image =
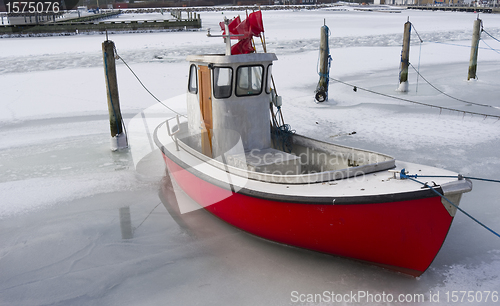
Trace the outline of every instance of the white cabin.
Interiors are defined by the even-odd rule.
[[[220,154],[225,149],[224,138],[230,135],[218,135],[224,131],[235,131],[241,139],[245,150],[270,148],[271,144],[270,119],[270,78],[272,71],[272,62],[277,59],[275,54],[265,53],[255,53],[242,55],[197,55],[189,56],[190,68],[187,98],[189,135],[204,135],[209,138],[200,139],[200,145],[204,154],[211,157]]]
[[[187,58],[190,64],[187,98],[189,145],[193,148],[211,158],[225,156],[227,163],[240,168],[244,168],[254,171],[271,172],[279,168],[297,175],[301,171],[297,156],[272,148],[270,116],[272,63],[277,59],[276,55],[271,53],[254,53],[241,55],[194,55]],[[238,151],[233,149],[240,141],[242,145]]]

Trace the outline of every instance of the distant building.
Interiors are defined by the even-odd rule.
[[[129,4],[128,3],[120,2],[115,2],[113,5],[114,8],[117,9],[125,9],[129,7]]]
[[[381,4],[390,5],[454,5],[452,6],[461,5],[468,0],[415,0],[374,0],[374,4],[377,5],[383,5]]]
[[[21,15],[17,14],[15,15],[10,15],[6,18],[8,18],[8,23],[11,25],[34,25],[43,23],[54,22],[56,16],[54,15],[42,14],[25,14]]]
[[[374,0],[373,4],[382,5],[380,4],[393,5],[449,5],[454,6],[459,5],[468,4],[473,0]],[[481,1],[485,1],[483,0],[478,0]]]
[[[88,10],[87,6],[78,6],[77,8],[77,12],[81,13],[85,13],[89,11]]]
[[[377,5],[415,5],[417,0],[374,0],[374,4]]]
[[[314,5],[318,3],[318,0],[275,0],[273,1],[274,5],[296,5],[298,4],[307,5],[309,4]]]
[[[419,5],[457,5],[462,4],[465,2],[462,0],[414,0],[417,2],[414,4]]]

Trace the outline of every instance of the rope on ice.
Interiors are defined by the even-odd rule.
[[[430,104],[416,101],[404,98],[394,96],[378,92],[351,84],[338,79],[330,78],[332,80],[345,85],[352,87],[354,91],[361,90],[374,94],[398,100],[429,107],[456,112],[465,114],[476,115],[488,118],[488,117],[495,118],[500,121],[500,115],[493,115],[475,112],[470,111],[466,111],[452,108],[440,106]],[[496,108],[498,107],[493,107]]]

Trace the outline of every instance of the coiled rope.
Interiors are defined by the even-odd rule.
[[[293,146],[293,136],[296,131],[292,129],[290,124],[286,124],[280,119],[281,111],[281,107],[278,107],[278,111],[274,117],[278,118],[276,124],[277,125],[273,125],[271,130],[273,138],[275,142],[276,147],[281,147],[282,151],[289,153],[291,153]]]

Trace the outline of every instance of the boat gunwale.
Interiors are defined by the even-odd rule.
[[[330,143],[314,139],[304,136],[298,134],[294,134],[294,141],[302,139],[302,143],[307,142],[314,142],[325,146],[329,146],[339,148],[345,151],[353,151],[349,154],[359,153],[368,154],[373,154],[388,160],[359,166],[346,168],[335,170],[331,170],[314,173],[310,173],[295,175],[287,175],[259,172],[249,170],[229,165],[207,156],[191,147],[178,137],[173,141],[177,141],[179,147],[202,161],[207,163],[219,169],[238,176],[249,179],[265,182],[281,184],[307,184],[327,182],[344,179],[390,169],[395,168],[395,159],[388,155],[372,151]],[[338,152],[341,154],[346,154],[346,152]],[[163,123],[156,127],[159,128]]]
[[[203,180],[216,186],[232,192],[237,193],[256,198],[273,201],[302,204],[319,205],[342,205],[365,204],[371,204],[397,202],[409,201],[419,199],[436,197],[436,194],[429,188],[415,190],[396,193],[390,193],[370,195],[338,196],[323,196],[295,195],[275,193],[271,193],[248,188],[243,186],[236,191],[232,183],[224,182],[193,167],[170,152],[162,142],[158,139],[158,129],[165,123],[162,123],[155,128],[153,136],[156,144],[165,156],[184,170],[189,172]],[[437,186],[433,189],[440,193],[443,192],[441,186]],[[237,175],[224,170],[226,169],[216,169],[235,175]],[[195,156],[186,151],[186,153],[196,158]],[[306,183],[302,185],[307,185],[312,183]],[[174,142],[171,144],[175,146]],[[271,184],[273,182],[266,182]],[[210,163],[206,163],[212,166]]]

